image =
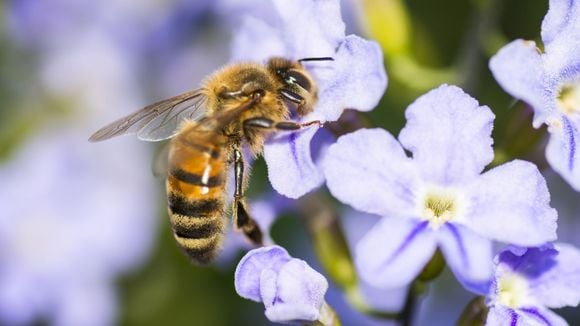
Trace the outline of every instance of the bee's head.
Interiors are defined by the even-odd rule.
[[[267,64],[268,69],[276,76],[281,83],[282,87],[278,90],[279,94],[288,102],[296,106],[298,114],[301,116],[311,112],[314,105],[317,99],[317,88],[313,79],[301,63],[303,61],[328,60],[332,60],[332,58],[309,58],[296,61],[290,60],[283,58],[276,57],[270,59]]]

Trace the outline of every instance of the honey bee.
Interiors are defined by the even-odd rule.
[[[329,57],[307,58],[298,61],[276,57],[268,60],[266,64],[250,63],[240,63],[227,66],[207,77],[200,88],[150,105],[132,114],[113,122],[94,133],[88,140],[92,142],[102,141],[120,135],[136,133],[139,139],[147,141],[158,141],[170,139],[168,150],[166,186],[169,218],[175,240],[194,263],[207,264],[213,261],[217,255],[224,235],[226,207],[226,182],[229,169],[234,168],[234,193],[231,211],[235,229],[241,231],[253,244],[262,245],[262,231],[249,213],[243,196],[248,182],[244,174],[245,159],[242,149],[246,147],[251,155],[256,156],[262,152],[266,136],[276,131],[293,131],[314,125],[323,126],[319,121],[300,123],[289,120],[293,109],[299,118],[311,112],[317,100],[317,86],[301,62],[310,61],[333,60]]]

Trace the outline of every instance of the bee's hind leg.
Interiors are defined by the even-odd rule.
[[[233,152],[234,160],[234,172],[235,188],[233,204],[232,205],[233,223],[236,229],[241,230],[251,242],[257,245],[263,245],[263,235],[258,224],[256,222],[250,215],[245,204],[243,191],[244,189],[243,181],[244,171],[244,164],[242,154],[240,150],[236,148]]]

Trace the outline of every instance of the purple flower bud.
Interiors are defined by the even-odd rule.
[[[278,246],[271,246],[252,250],[245,255],[238,265],[235,274],[235,287],[238,294],[243,297],[258,302],[263,302],[266,308],[265,313],[267,318],[273,322],[314,321],[318,319],[324,302],[324,296],[328,288],[328,283],[322,275],[311,268],[305,261],[291,257],[286,250]]]

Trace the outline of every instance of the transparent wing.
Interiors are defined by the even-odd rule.
[[[170,147],[171,146],[169,140],[168,142],[163,143],[157,148],[155,153],[153,157],[152,166],[152,171],[154,176],[158,178],[166,178],[169,164],[168,162]]]
[[[162,112],[143,127],[139,131],[137,135],[140,140],[149,141],[158,141],[172,138],[179,130],[180,125],[184,120],[197,121],[202,119],[207,114],[207,100],[205,96],[198,96],[198,97],[178,103],[170,109]]]
[[[200,132],[202,131],[206,133],[211,137],[212,134],[221,134],[224,127],[238,119],[243,112],[254,107],[255,104],[261,101],[263,95],[255,95],[255,96],[247,98],[247,100],[221,107],[219,111],[215,113],[201,117],[192,124],[190,124],[189,128],[184,128],[183,133],[185,134],[191,131],[196,132]]]
[[[170,138],[175,135],[183,119],[190,119],[194,121],[202,119],[205,115],[207,110],[206,105],[207,99],[201,89],[186,92],[176,96],[150,105],[130,115],[117,120],[95,132],[88,140],[92,142],[97,142],[121,135],[137,133],[140,139],[150,141],[157,141]]]

